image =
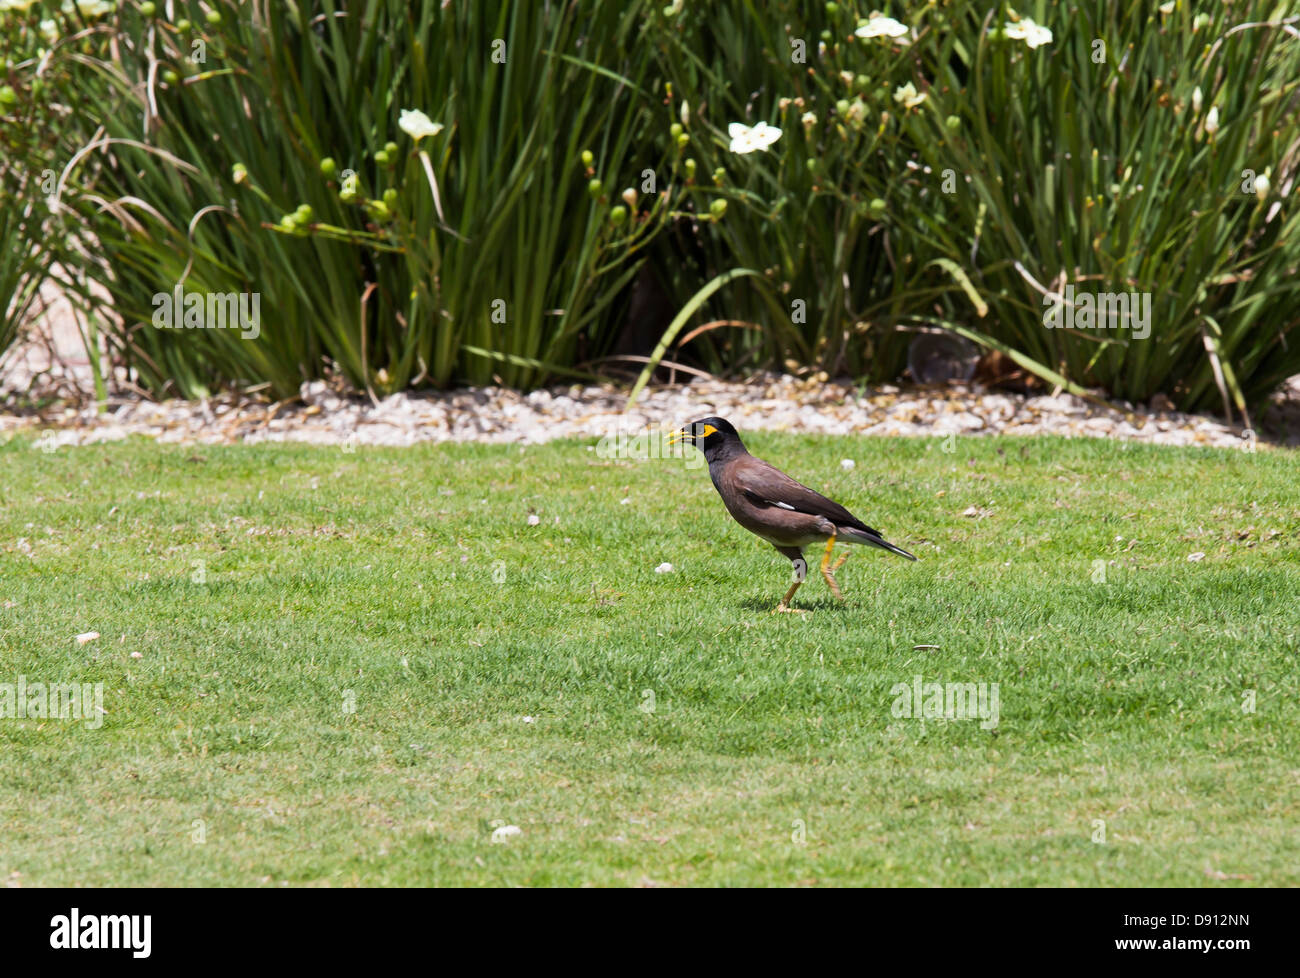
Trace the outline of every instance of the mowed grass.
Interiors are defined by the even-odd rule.
[[[789,563],[729,520],[704,471],[677,460],[606,460],[577,440],[537,447],[450,445],[388,450],[296,446],[166,447],[142,441],[45,453],[25,437],[0,445],[0,682],[103,682],[106,716],[98,730],[72,719],[0,719],[0,878],[23,885],[1292,885],[1300,883],[1300,698],[1297,686],[1300,503],[1295,453],[1148,448],[1103,440],[1017,439],[888,440],[750,434],[750,449],[839,500],[921,559],[915,563],[859,547],[838,575],[848,601],[837,604],[815,571],[794,600],[811,615],[770,615],[789,580]],[[922,681],[999,684],[999,723],[895,717],[895,685]],[[494,845],[494,825],[518,825],[523,833]]]

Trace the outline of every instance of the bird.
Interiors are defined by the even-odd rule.
[[[864,524],[844,507],[801,484],[772,465],[748,453],[734,425],[717,416],[697,420],[669,435],[668,445],[689,444],[704,452],[712,481],[728,512],[740,525],[769,543],[793,564],[793,583],[773,612],[806,612],[790,607],[790,602],[806,576],[807,564],[802,551],[808,546],[825,540],[826,546],[819,570],[837,600],[845,600],[834,575],[848,557],[847,551],[831,566],[832,550],[837,540],[874,546],[914,561],[916,556],[885,540],[880,532]]]

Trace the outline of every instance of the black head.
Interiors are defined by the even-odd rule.
[[[690,444],[700,449],[711,463],[716,458],[745,450],[737,431],[729,422],[724,419],[715,416],[698,420],[673,433],[669,439],[669,444]]]

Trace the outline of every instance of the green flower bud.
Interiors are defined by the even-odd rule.
[[[141,15],[147,18],[150,18],[154,16],[156,12],[156,7],[154,3],[145,1],[139,4],[139,11]]]
[[[886,210],[887,205],[886,205],[885,201],[879,198],[874,198],[870,203],[870,210],[873,215],[878,216],[882,215]]]
[[[829,30],[824,30],[820,32],[820,38],[823,42],[830,43],[833,38],[833,33]]]
[[[329,156],[321,159],[319,165],[320,173],[327,178],[331,178],[337,173],[337,165],[335,160]]]
[[[581,161],[584,167],[591,168],[594,163],[594,156],[590,150],[584,150],[581,155]]]
[[[215,26],[220,24],[222,21],[222,16],[218,10],[211,10],[206,13],[205,18],[208,24]]]
[[[163,72],[163,78],[164,82],[170,85],[176,85],[179,81],[179,75],[173,70],[168,70]]]
[[[398,200],[398,191],[394,188],[388,188],[383,195],[383,201],[390,209],[395,208]]]
[[[720,167],[714,170],[712,176],[715,185],[721,186],[726,180],[727,174],[724,168]]]
[[[853,91],[859,94],[864,94],[869,90],[870,84],[870,79],[861,73],[855,76],[853,83]]]
[[[589,196],[593,199],[598,199],[603,192],[602,182],[597,178],[592,178],[588,184],[588,190]]]
[[[689,158],[684,161],[684,168],[685,174],[688,180],[694,179],[697,165],[695,159]]]
[[[190,21],[187,19],[181,19],[176,22],[176,27],[179,32],[185,33],[190,31],[192,26]]]
[[[837,15],[839,11],[839,7],[838,3],[832,2],[825,3],[825,10],[828,15],[833,17]]]
[[[710,212],[715,220],[721,219],[727,210],[728,203],[727,199],[719,198],[713,201],[710,206]]]
[[[8,85],[0,86],[0,104],[7,105],[12,105],[16,103],[17,97],[15,90],[12,86]]]
[[[386,166],[389,161],[388,153],[382,149],[374,154],[374,161],[381,166]]]
[[[690,142],[690,135],[683,133],[676,137],[676,144],[679,149],[684,149]]]
[[[954,115],[949,115],[946,120],[945,123],[948,130],[955,132],[960,128],[961,124],[960,118]]]
[[[397,143],[389,141],[391,142],[386,143],[384,149],[385,153],[391,158],[396,158],[399,153],[399,147]]]
[[[845,99],[841,99],[836,102],[836,110],[838,115],[842,118],[846,118],[850,110],[851,106],[849,101]]]
[[[237,185],[245,183],[248,178],[248,172],[246,166],[241,163],[235,163],[232,168],[232,180]]]
[[[623,225],[626,221],[628,214],[627,210],[623,205],[619,205],[612,208],[610,212],[610,221],[616,227]]]
[[[679,123],[673,123],[670,127],[670,135],[675,141],[683,132],[683,126]]]
[[[307,204],[302,204],[295,210],[295,216],[298,222],[303,223],[309,223],[312,221],[314,214],[312,207]]]

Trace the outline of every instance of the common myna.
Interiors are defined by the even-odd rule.
[[[711,478],[729,513],[740,525],[770,543],[793,563],[794,581],[775,611],[790,612],[789,602],[806,576],[807,567],[802,548],[816,542],[827,542],[820,570],[836,599],[844,600],[834,574],[848,557],[847,551],[831,566],[832,549],[837,539],[876,546],[914,561],[915,556],[885,540],[878,531],[865,525],[839,504],[802,485],[768,463],[749,454],[732,424],[716,416],[693,422],[669,436],[669,444],[690,444],[704,451]]]

